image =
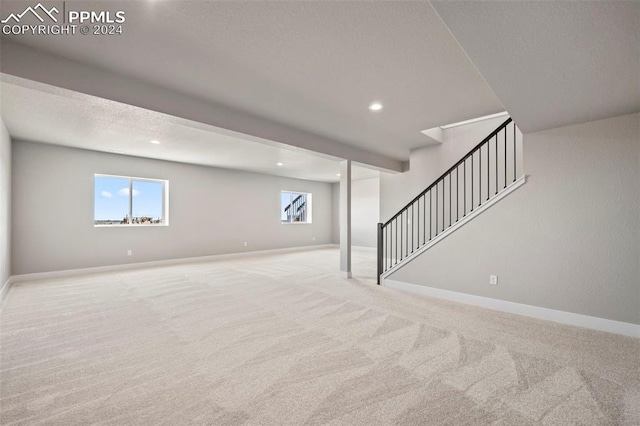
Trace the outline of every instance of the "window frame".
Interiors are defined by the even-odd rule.
[[[149,178],[99,173],[94,173],[93,180],[93,224],[94,228],[135,227],[169,227],[169,180],[165,179]],[[160,183],[162,184],[162,215],[163,223],[153,224],[155,223],[143,224],[128,223],[126,224],[95,224],[96,206],[95,200],[96,194],[96,178],[99,177],[125,179],[129,180],[129,220],[133,220],[133,185],[134,181]]]
[[[280,206],[280,225],[309,225],[313,224],[312,217],[313,204],[311,192],[298,191],[288,190],[281,190],[279,193],[279,199],[278,203]],[[308,208],[306,213],[306,217],[307,221],[303,222],[293,222],[289,221],[287,222],[283,222],[281,217],[283,208],[282,203],[282,194],[284,193],[302,195],[306,195],[306,203],[308,204]]]

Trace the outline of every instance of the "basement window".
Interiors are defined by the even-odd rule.
[[[286,191],[281,191],[281,224],[308,224],[312,223],[312,193],[305,193]]]
[[[169,182],[165,180],[96,174],[94,174],[94,226],[98,227],[117,226],[168,226],[168,186]]]

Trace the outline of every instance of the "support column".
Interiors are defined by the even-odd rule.
[[[344,277],[348,278],[352,278],[351,265],[351,160],[346,160],[341,162],[340,167],[340,254],[340,270]]]

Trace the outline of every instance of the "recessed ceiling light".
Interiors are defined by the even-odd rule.
[[[369,109],[372,111],[378,111],[382,109],[383,107],[384,106],[380,103],[378,102],[374,102],[369,105]]]
[[[156,140],[151,140],[150,143],[155,144],[160,144],[160,141]]]
[[[338,173],[335,175],[339,177],[342,175],[339,173]]]
[[[283,163],[279,162],[275,164],[278,166],[283,166]]]

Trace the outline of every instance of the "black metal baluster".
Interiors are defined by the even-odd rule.
[[[460,221],[459,220],[459,166],[457,166],[456,169],[456,212],[457,210],[456,217],[456,222]]]
[[[438,234],[438,184],[436,181],[436,191],[435,196],[436,200],[435,209],[435,232],[436,230],[435,235],[436,237]]]
[[[387,226],[383,226],[383,253],[384,259],[383,268],[383,272],[386,271],[387,263],[387,259],[386,255],[388,238],[387,234],[388,230]]]
[[[419,240],[420,232],[420,199],[418,199],[417,204],[418,209],[417,228],[417,233],[416,231],[417,237],[417,247],[420,247],[420,238]]]
[[[474,208],[474,168],[473,153],[471,156],[471,212],[473,212]]]
[[[493,195],[497,194],[498,190],[498,170],[499,166],[498,155],[498,138],[496,134],[495,145],[495,162],[496,170],[495,189],[495,194]]]
[[[386,241],[387,241],[385,238],[387,234],[387,231],[384,225],[382,225],[382,271],[383,273],[387,270],[387,257],[385,256],[387,249],[387,245]]]
[[[487,141],[487,196],[486,200],[488,201],[490,196],[490,143],[491,142]]]
[[[382,223],[378,223],[377,228],[377,269],[376,280],[378,285],[382,284],[381,283],[381,276],[383,272],[384,266],[384,226]]]
[[[394,240],[395,242],[395,264],[397,264],[399,256],[398,255],[398,220],[396,217],[395,222],[396,226],[395,227],[395,233],[396,235]]]
[[[392,265],[392,228],[390,223],[386,226],[388,227],[387,236],[388,240],[389,248],[388,252],[389,256],[387,269],[391,267]]]
[[[466,158],[463,163],[463,212],[463,217],[466,217]]]
[[[514,175],[513,182],[515,182],[516,178],[516,131],[516,127],[515,122],[513,122],[514,130]],[[505,149],[505,164],[506,162],[506,147]],[[506,135],[505,137],[505,148],[506,146]],[[506,180],[506,172],[505,174],[505,182]]]
[[[388,269],[390,269],[393,265],[393,258],[394,260],[393,253],[393,228],[391,223],[388,224],[389,232],[389,262]]]
[[[452,178],[452,174],[449,174],[449,202],[450,200],[449,207],[450,207],[449,211],[450,215],[449,220],[450,218],[449,225],[450,226],[451,226],[452,216],[452,181],[451,183]]]
[[[390,269],[393,265],[393,258],[394,260],[393,253],[393,230],[392,223],[389,223],[388,228],[389,226],[389,242],[388,240],[389,246],[389,267]]]
[[[411,237],[412,235],[411,244],[411,251],[413,254],[414,248],[414,238],[415,218],[415,212],[414,208],[415,204],[412,204],[412,211],[411,230]]]
[[[389,264],[390,266],[394,266],[396,264],[395,259],[396,261],[396,255],[393,249],[395,245],[396,239],[397,237],[398,239],[398,231],[394,232],[394,228],[396,220],[394,218],[393,223],[393,225],[391,225],[391,241],[389,241],[389,244],[391,244],[391,259],[389,259]]]
[[[402,259],[406,258],[408,254],[407,250],[407,246],[409,237],[408,230],[408,219],[409,221],[408,209],[406,209],[405,212],[406,217],[403,222],[403,231],[404,239],[403,254]]]
[[[401,214],[400,237],[400,260],[404,259],[404,246],[403,242],[404,232],[404,210]]]
[[[508,177],[507,176],[508,163],[507,138],[507,134],[508,132],[506,128],[505,130],[504,145],[505,156],[504,167],[504,175],[505,173],[504,180],[504,188],[506,188],[507,184]]]
[[[479,151],[479,206],[481,206],[482,202],[482,184],[481,186],[482,172],[482,147],[480,147],[478,151]]]
[[[427,229],[426,222],[426,194],[424,200],[425,218],[425,224],[423,232],[424,233],[423,238],[424,243],[426,244],[427,240],[426,239],[426,227]],[[431,223],[430,225],[431,216],[429,215],[429,229],[431,232]],[[429,190],[430,200],[431,198],[431,190]],[[431,201],[430,203],[430,209],[431,207]]]
[[[432,231],[433,217],[432,219],[433,207],[432,208],[433,200],[432,202],[433,197],[432,190],[430,190],[429,193],[430,193],[430,197],[429,216],[430,216],[429,223],[429,241],[431,241],[432,237]]]
[[[446,190],[444,177],[443,176],[442,185],[443,183],[442,196],[442,210],[443,214],[442,223],[443,232],[445,228],[445,194]]]

